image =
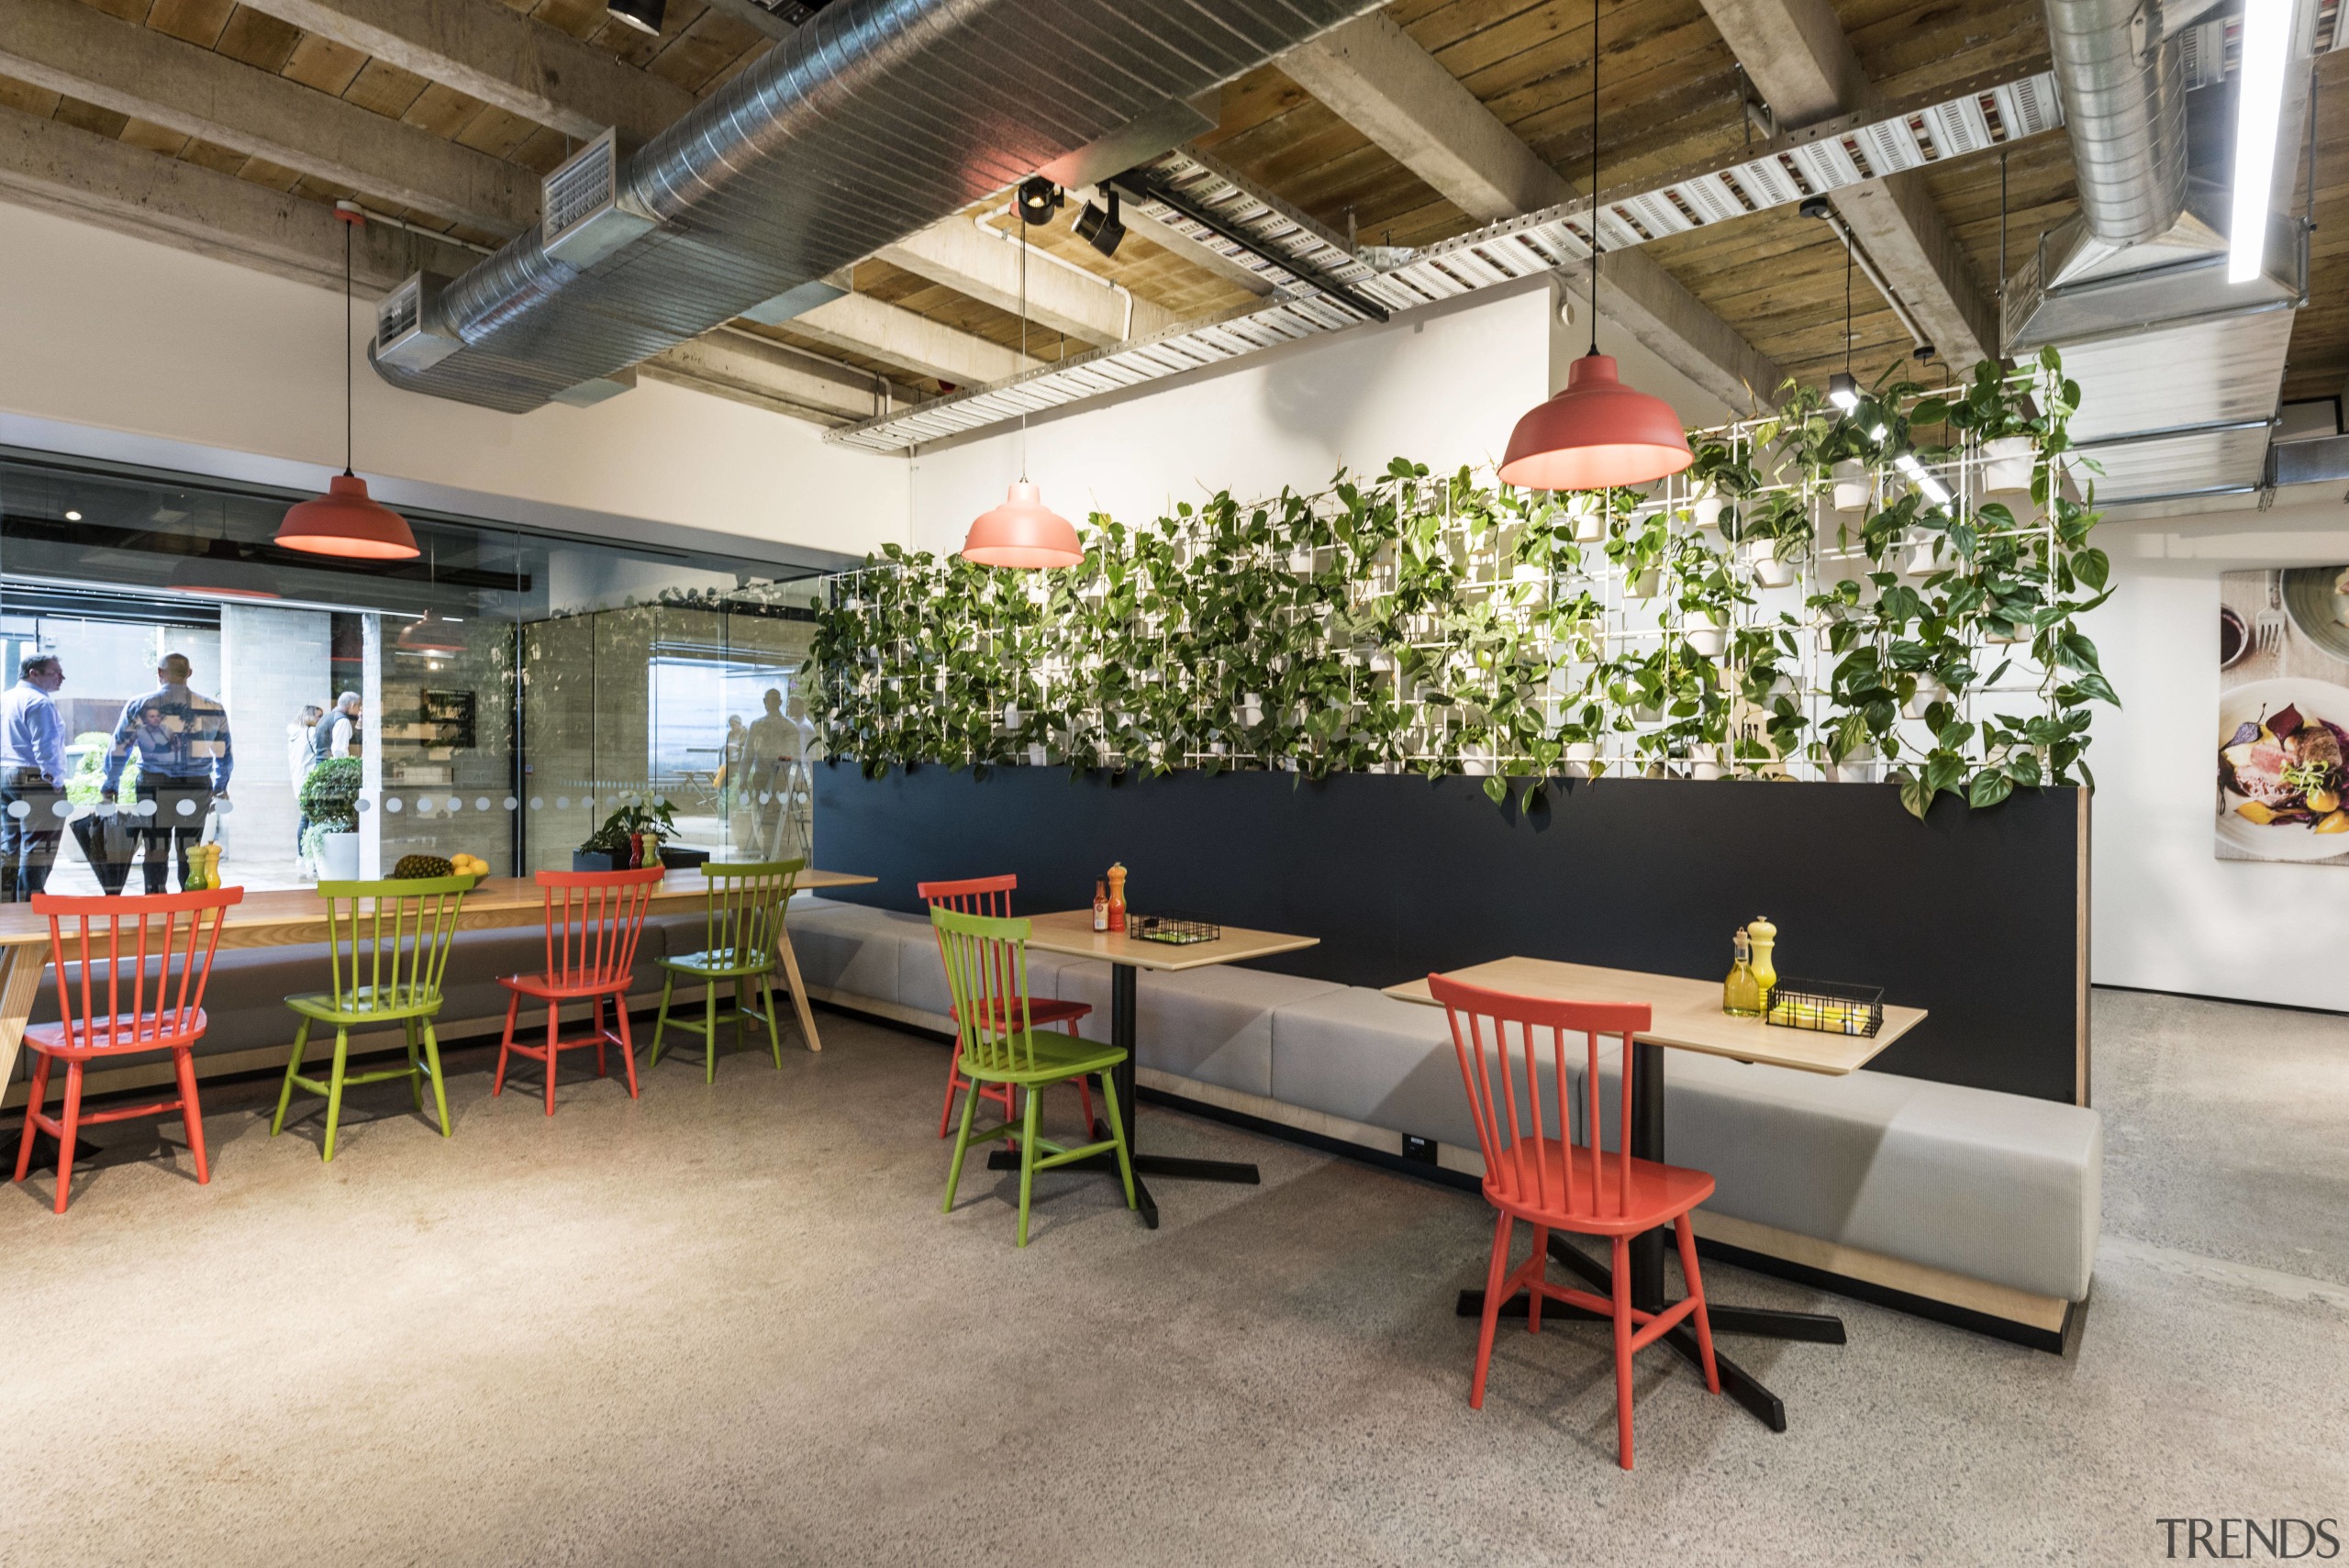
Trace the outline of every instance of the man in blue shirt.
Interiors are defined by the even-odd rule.
[[[62,818],[57,808],[64,800],[63,725],[52,697],[64,682],[61,662],[54,655],[32,655],[20,661],[20,681],[0,698],[0,903],[24,901],[43,890],[55,857]]]
[[[219,701],[191,690],[192,663],[183,653],[167,653],[158,666],[159,689],[127,702],[114,732],[102,785],[105,798],[116,799],[122,773],[134,748],[140,756],[133,814],[144,843],[143,868],[147,893],[168,892],[167,847],[176,861],[183,890],[188,875],[188,851],[200,841],[216,800],[226,800],[233,763],[228,714]]]

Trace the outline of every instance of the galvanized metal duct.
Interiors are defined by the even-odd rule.
[[[2186,89],[2180,48],[2162,36],[2160,0],[2044,0],[2051,51],[2076,162],[2079,199],[2089,230],[2099,239],[2121,245],[2152,240],[2170,228],[2184,209],[2188,167],[2185,122]]]
[[[1375,0],[840,0],[626,161],[622,191],[658,225],[583,271],[546,253],[534,228],[440,293],[440,324],[464,345],[429,368],[375,367],[392,384],[513,413],[537,408],[565,389],[611,373],[713,328],[751,306],[887,245],[1163,107],[1221,83],[1373,6]]]

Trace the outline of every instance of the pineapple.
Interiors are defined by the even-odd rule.
[[[443,857],[422,854],[411,854],[401,857],[391,873],[393,880],[417,880],[443,878],[455,874],[455,868],[451,861]]]

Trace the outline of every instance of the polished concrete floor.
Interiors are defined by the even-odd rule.
[[[1149,1234],[1090,1176],[1043,1177],[1033,1245],[1013,1249],[1012,1177],[974,1173],[952,1216],[938,1213],[946,1154],[933,1136],[943,1052],[931,1042],[829,1015],[824,1053],[728,1057],[708,1089],[695,1061],[663,1061],[633,1105],[615,1083],[566,1074],[551,1120],[529,1080],[494,1102],[478,1056],[452,1082],[457,1136],[442,1142],[393,1084],[361,1093],[333,1166],[318,1162],[315,1116],[273,1141],[251,1091],[210,1096],[215,1181],[195,1186],[184,1153],[127,1126],[58,1219],[46,1174],[1,1194],[0,1562],[1098,1564],[2139,1563],[2164,1561],[2161,1518],[2349,1516],[2348,1020],[2108,993],[2097,998],[2099,1085],[2112,1146],[2098,1291],[2068,1355],[2052,1356],[1715,1266],[1716,1297],[1841,1310],[1849,1345],[1730,1344],[1786,1398],[1791,1430],[1775,1437],[1659,1351],[1642,1356],[1636,1472],[1614,1466],[1610,1359],[1599,1331],[1504,1332],[1485,1411],[1464,1405],[1474,1325],[1452,1316],[1453,1292],[1480,1276],[1489,1222],[1477,1197],[1165,1112],[1145,1110],[1148,1148],[1260,1161],[1261,1188],[1160,1184],[1166,1227]]]

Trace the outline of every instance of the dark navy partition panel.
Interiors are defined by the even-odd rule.
[[[1127,864],[1136,910],[1192,912],[1230,924],[1318,936],[1321,945],[1262,966],[1367,987],[1515,954],[1719,980],[1730,968],[1731,929],[1761,914],[1777,923],[1781,974],[1882,984],[1888,1002],[1928,1008],[1932,1017],[1874,1063],[1887,1072],[2070,1102],[2087,1100],[2084,949],[2087,812],[2078,790],[2024,791],[1984,812],[1944,796],[1921,825],[1902,810],[1893,786],[1623,779],[1554,786],[1529,816],[1491,804],[1474,779],[1348,774],[1316,783],[1268,773],[1077,778],[1052,767],[971,772],[928,766],[869,781],[846,763],[815,768],[818,865],[879,876],[878,885],[827,895],[918,913],[918,880],[1018,873],[1020,914],[1089,906],[1096,880],[1113,860]]]

